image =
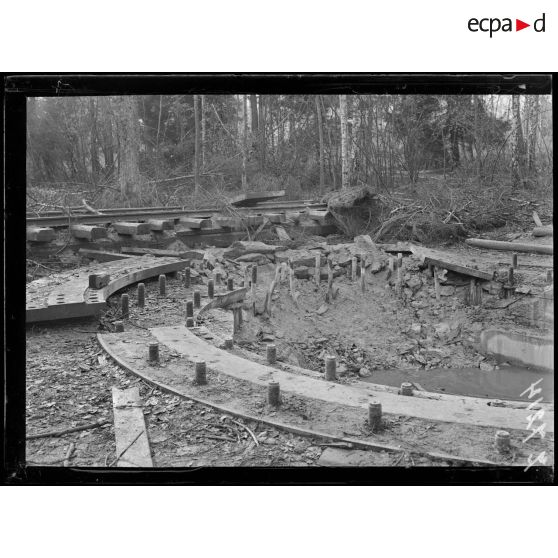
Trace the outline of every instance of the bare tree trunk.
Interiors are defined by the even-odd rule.
[[[205,107],[205,95],[200,95],[200,106],[201,134],[201,165],[202,173],[205,168],[206,164],[206,130]]]
[[[106,180],[115,174],[115,165],[113,145],[113,127],[112,123],[113,119],[113,114],[111,100],[110,98],[100,98],[101,106],[101,114],[105,113],[105,116],[102,129],[102,150],[104,158],[104,176]]]
[[[238,130],[239,142],[241,149],[242,162],[241,173],[242,190],[247,190],[246,163],[247,158],[246,147],[246,132],[247,128],[246,123],[246,103],[244,95],[238,95],[237,103],[238,101]]]
[[[139,134],[139,125],[136,99],[131,96],[123,96],[121,99],[121,122],[119,138],[119,181],[121,193],[127,198],[130,203],[139,203],[141,195],[141,187],[139,169],[139,147],[140,143]]]
[[[157,130],[156,141],[156,147],[157,157],[158,159],[159,151],[159,145],[160,129],[161,125],[162,109],[162,103],[163,97],[164,96],[160,95],[159,105],[158,120]]]
[[[536,165],[536,151],[538,127],[540,113],[539,96],[537,95],[529,99],[531,100],[530,107],[530,124],[527,131],[528,135],[528,167],[530,173],[536,173],[537,170]]]
[[[525,143],[522,129],[520,105],[520,95],[512,95],[512,120],[513,124],[512,143],[512,163],[511,167],[512,175],[512,184],[514,188],[519,187],[525,176]]]
[[[258,108],[257,103],[257,95],[250,95],[251,122],[251,131],[254,138],[257,137],[259,126]]]
[[[91,140],[90,147],[91,169],[92,179],[94,184],[98,183],[100,172],[100,168],[98,148],[97,116],[97,104],[93,97],[89,97],[89,104],[91,124]]]
[[[347,107],[347,95],[339,95],[339,110],[341,133],[341,164],[342,184],[342,188],[348,188],[349,184],[349,167],[348,138]]]
[[[337,176],[336,172],[337,166],[337,146],[334,147],[331,135],[331,131],[330,126],[326,123],[326,129],[327,133],[329,154],[328,161],[328,166],[330,178],[332,182],[333,188],[335,190],[337,190]],[[321,97],[322,112],[325,112],[324,98]]]
[[[267,105],[265,96],[260,95],[259,98],[260,107],[259,122],[258,121],[260,136],[260,164],[262,171],[265,167],[266,153],[266,145],[267,141],[266,132],[266,105]]]
[[[323,131],[322,112],[320,102],[321,102],[320,95],[316,95],[315,98],[318,131],[319,141],[319,169],[320,191],[323,192],[325,184],[324,171],[324,138]]]
[[[201,133],[200,116],[198,95],[193,95],[194,111],[195,139],[194,164],[194,171],[195,195],[198,196],[200,188],[200,178],[201,144]]]

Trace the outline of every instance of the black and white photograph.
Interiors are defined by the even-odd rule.
[[[14,77],[25,92],[23,129],[25,196],[24,467],[61,475],[74,470],[183,471],[208,475],[227,467],[227,476],[258,474],[273,482],[286,472],[301,479],[339,477],[347,467],[359,478],[419,478],[426,473],[446,482],[464,472],[524,475],[526,482],[553,483],[554,451],[553,152],[551,78],[550,74],[502,75],[347,75],[339,74],[292,85],[293,77],[229,76],[213,87],[208,76],[143,76],[142,87],[124,74],[115,90],[111,76]]]

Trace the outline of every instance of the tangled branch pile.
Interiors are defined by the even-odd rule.
[[[379,222],[383,211],[377,195],[370,187],[366,186],[348,188],[328,194],[324,197],[323,201],[327,202],[329,213],[333,216],[344,233],[350,236],[356,236],[364,233],[375,227]]]
[[[365,188],[355,189],[332,196],[328,203],[330,211],[338,221],[346,234],[360,234],[367,231],[375,241],[410,240],[424,242],[435,240],[453,240],[485,230],[520,223],[529,202],[514,198],[511,190],[500,185],[489,188],[471,185],[453,185],[446,181],[429,181],[429,183],[418,185],[413,192],[394,192],[390,194],[374,194]]]

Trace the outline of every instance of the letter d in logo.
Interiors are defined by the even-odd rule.
[[[534,21],[533,27],[536,32],[545,32],[545,13],[543,13],[541,18],[538,19]]]

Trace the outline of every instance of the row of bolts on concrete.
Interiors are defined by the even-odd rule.
[[[381,403],[376,401],[369,401],[368,414],[369,426],[376,430],[381,426],[382,408]],[[201,296],[199,291],[194,291],[194,300],[186,302],[186,327],[194,327],[193,309],[201,306]],[[510,452],[510,432],[501,430],[496,432],[495,439],[497,450],[502,453]],[[268,403],[273,406],[279,406],[281,399],[279,382],[271,381],[268,385]],[[194,383],[198,385],[207,385],[206,361],[196,361],[195,366],[195,376]],[[337,380],[336,369],[336,358],[332,356],[325,356],[325,380],[332,381]],[[154,342],[149,344],[149,361],[156,364],[159,360],[159,344]],[[129,296],[125,292],[121,297],[122,318],[129,318]],[[276,364],[276,345],[268,344],[266,348],[267,362],[271,364]],[[413,396],[413,385],[408,382],[402,382],[399,394],[406,396]],[[142,308],[145,304],[145,287],[144,283],[138,283],[138,306]],[[159,278],[159,292],[161,296],[166,296],[166,277],[163,273]],[[517,268],[517,254],[512,255],[512,267],[509,271],[509,283],[513,285],[513,268]],[[211,300],[214,296],[214,280],[208,280],[208,296]],[[186,268],[183,278],[185,286],[190,287],[190,269]],[[122,321],[115,321],[115,332],[124,332],[124,326]],[[233,349],[233,339],[228,337],[225,341],[225,349]],[[233,278],[228,278],[227,283],[227,290],[232,291],[234,287]],[[256,281],[257,268],[253,266],[252,271],[252,282]],[[552,281],[552,270],[547,270],[547,282]],[[398,256],[398,267],[401,268],[401,256]],[[217,276],[217,280],[219,283],[221,277]]]
[[[369,426],[375,430],[381,427],[382,408],[381,403],[376,401],[370,401],[368,409]],[[268,386],[268,394],[267,399],[269,404],[276,407],[281,404],[280,384],[276,381],[269,381]],[[194,327],[193,310],[200,307],[201,297],[199,291],[194,291],[194,300],[186,302],[187,327]],[[206,361],[195,361],[195,367],[194,384],[199,385],[207,385]],[[337,380],[336,369],[336,358],[328,355],[325,360],[325,378],[329,381]],[[148,359],[151,364],[157,364],[159,360],[159,343],[152,341],[149,345],[149,354]],[[267,362],[274,365],[278,356],[275,344],[267,344],[266,349]],[[129,295],[125,292],[121,297],[122,317],[126,319],[129,315]],[[139,308],[145,306],[145,287],[144,283],[139,283],[137,300]],[[159,292],[161,296],[166,296],[166,275],[159,275]],[[408,383],[402,383],[401,390],[402,395],[413,395],[412,384]],[[214,295],[214,280],[209,280],[208,285],[208,296],[211,300]],[[115,325],[116,332],[124,332],[124,323],[116,320]],[[224,345],[225,349],[233,349],[233,338],[227,338]],[[233,278],[228,278],[227,287],[229,291],[233,290]],[[257,269],[254,265],[251,279],[255,282]],[[183,276],[189,278],[189,272]]]

